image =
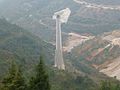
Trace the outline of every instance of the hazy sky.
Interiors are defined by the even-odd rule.
[[[1,3],[3,0],[0,0]]]

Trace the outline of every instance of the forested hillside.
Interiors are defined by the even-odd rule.
[[[9,70],[11,62],[15,62],[21,69],[26,84],[29,85],[30,78],[36,74],[36,65],[38,65],[39,59],[41,55],[46,67],[46,71],[48,75],[51,87],[51,90],[108,90],[119,90],[120,86],[120,54],[120,8],[114,9],[120,2],[117,0],[113,3],[113,0],[106,1],[102,0],[81,0],[88,4],[81,4],[73,0],[1,0],[0,3],[0,62],[0,88],[3,79]],[[63,49],[63,56],[65,64],[65,70],[59,70],[54,67],[55,51],[55,22],[52,17],[55,12],[68,7],[71,11],[71,14],[67,24],[62,25],[62,40],[64,46],[68,44],[68,50],[64,51]],[[105,7],[101,9],[101,5],[109,6],[115,7],[111,9],[105,9]],[[35,82],[40,78],[38,77],[34,78]],[[97,7],[92,8],[95,5],[99,6]],[[65,49],[65,47],[62,48]]]
[[[6,71],[7,67],[11,61],[12,60],[14,60],[20,64],[24,66],[24,68],[30,68],[37,62],[38,62],[40,54],[41,55],[45,55],[45,60],[48,62],[46,63],[52,62],[53,58],[52,53],[54,53],[51,51],[53,51],[53,46],[43,41],[39,38],[38,38],[25,30],[24,29],[19,27],[14,24],[11,24],[6,21],[7,20],[1,19],[0,20],[0,70],[1,72],[0,76],[4,74],[4,71]],[[51,52],[52,52],[51,54],[50,52]]]
[[[88,76],[82,75],[77,72],[74,72],[73,74],[73,70],[70,69],[68,64],[67,63],[68,70],[64,71],[60,71],[54,68],[53,69],[54,48],[55,47],[50,44],[45,42],[28,32],[22,28],[18,27],[17,25],[8,23],[5,19],[0,19],[0,82],[8,70],[8,67],[10,67],[10,63],[13,61],[17,63],[21,68],[24,74],[24,76],[27,84],[29,78],[34,74],[35,67],[37,63],[39,60],[40,55],[42,55],[44,59],[44,61],[47,65],[48,69],[48,73],[50,78],[50,82],[52,86],[52,90],[64,90],[68,89],[71,90],[75,89],[76,90],[81,88],[81,89],[85,88],[84,90],[92,90],[96,88],[96,83],[90,78]],[[89,83],[92,83],[92,85],[89,85]],[[85,87],[87,83],[87,87],[86,89]],[[65,62],[67,62],[66,60]],[[74,68],[73,66],[72,68]],[[80,82],[79,80],[80,78]],[[84,84],[84,88],[83,86]]]

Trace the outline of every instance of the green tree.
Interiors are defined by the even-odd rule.
[[[7,75],[3,78],[2,82],[3,90],[25,90],[26,88],[25,82],[21,71],[19,67],[13,62],[12,61],[11,68],[10,66],[9,71]]]
[[[30,79],[30,83],[29,90],[50,90],[49,78],[47,72],[46,74],[45,66],[43,62],[43,58],[41,57],[40,56],[40,61],[36,68],[36,72],[35,76]]]
[[[111,90],[111,83],[107,81],[102,81],[101,84],[100,90]]]
[[[120,84],[118,84],[116,85],[114,90],[120,90]]]
[[[118,83],[107,81],[102,81],[101,85],[100,90],[120,90],[120,85],[118,81]]]

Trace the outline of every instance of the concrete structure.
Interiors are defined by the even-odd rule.
[[[67,8],[65,9],[55,13],[53,17],[54,20],[55,18],[56,22],[56,44],[55,57],[55,67],[59,68],[57,69],[65,70],[65,66],[63,58],[62,47],[62,42],[61,29],[61,24],[63,23],[67,23],[69,17],[71,12],[69,8]]]

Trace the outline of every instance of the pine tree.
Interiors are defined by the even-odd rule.
[[[50,90],[50,87],[48,75],[46,72],[44,62],[43,64],[43,59],[44,58],[40,57],[40,61],[36,68],[36,72],[35,77],[32,77],[30,81],[30,86],[29,90]]]
[[[114,90],[120,90],[120,84],[118,84],[116,85]]]
[[[112,88],[111,83],[108,81],[102,81],[100,90],[111,90]]]
[[[16,64],[12,62],[11,66],[8,73],[2,81],[2,83],[4,90],[25,90],[26,87],[24,79],[22,75],[22,73],[20,69]]]
[[[120,86],[119,82],[117,83],[109,81],[102,81],[101,85],[100,90],[120,90]]]

